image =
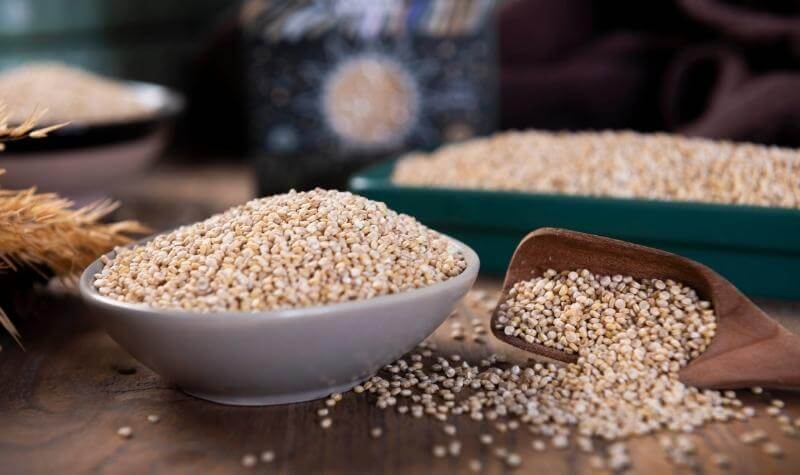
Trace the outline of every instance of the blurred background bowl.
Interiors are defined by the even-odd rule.
[[[139,82],[126,82],[141,102],[153,110],[152,114],[142,119],[86,125],[72,124],[49,134],[46,140],[30,140],[15,142],[0,158],[0,168],[7,170],[2,182],[5,188],[16,189],[37,186],[41,191],[56,192],[79,202],[84,202],[101,197],[114,185],[143,173],[161,154],[169,142],[173,122],[183,109],[184,100],[181,94],[163,86]]]

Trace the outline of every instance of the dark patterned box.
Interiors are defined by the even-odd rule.
[[[496,73],[491,0],[435,1],[273,1],[255,0],[245,3],[243,10],[248,126],[251,153],[256,160],[260,191],[264,194],[316,186],[343,187],[349,174],[363,165],[410,149],[431,148],[443,143],[489,133],[494,129],[497,103]]]

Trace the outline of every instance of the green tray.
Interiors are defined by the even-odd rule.
[[[516,245],[530,231],[547,226],[564,228],[622,239],[666,250],[704,263],[724,276],[746,293],[756,296],[800,299],[800,210],[791,209],[665,201],[504,192],[399,186],[390,182],[394,161],[369,168],[352,177],[348,185],[352,191],[372,199],[382,201],[395,210],[412,215],[428,226],[459,239],[474,248],[481,258],[482,271],[503,275]]]

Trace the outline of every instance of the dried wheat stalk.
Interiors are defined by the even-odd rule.
[[[63,123],[37,129],[36,125],[43,116],[47,113],[47,109],[35,109],[31,115],[21,124],[14,126],[9,125],[9,121],[11,115],[5,103],[0,100],[0,151],[4,150],[5,146],[4,142],[19,140],[26,138],[42,138],[46,137],[48,133],[68,125],[68,123]]]
[[[69,280],[98,256],[118,246],[131,242],[131,236],[149,232],[148,228],[135,221],[125,221],[107,224],[99,222],[118,207],[118,203],[106,200],[77,209],[72,209],[73,203],[53,193],[37,193],[35,187],[23,190],[0,190],[0,271],[17,270],[25,266],[45,275],[52,275]],[[4,104],[0,103],[0,150],[3,150],[3,143],[24,138],[40,138],[65,124],[36,129],[36,123],[46,111],[37,112],[19,126],[9,126],[8,121],[9,114]],[[0,324],[19,342],[19,334],[8,316],[0,308]],[[5,172],[0,168],[0,176]]]
[[[130,242],[129,235],[146,233],[148,229],[133,220],[107,224],[98,222],[118,207],[118,203],[106,200],[91,204],[79,209],[71,209],[72,202],[52,193],[37,193],[34,187],[26,190],[0,190],[0,269],[7,268],[15,269],[21,266],[27,266],[39,270],[48,269],[58,276],[70,276],[81,270],[100,255],[116,246]]]

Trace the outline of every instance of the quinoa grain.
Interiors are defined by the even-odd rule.
[[[767,442],[763,444],[762,448],[765,453],[775,458],[779,458],[783,456],[783,451],[781,447],[777,443],[773,442]]]
[[[711,455],[711,460],[713,464],[720,468],[726,469],[730,467],[730,458],[726,454],[722,453],[715,453]]]
[[[457,441],[451,441],[448,445],[448,453],[453,457],[457,457],[460,455],[461,451],[461,446],[462,448],[461,442]]]
[[[258,458],[253,454],[246,454],[242,457],[241,462],[242,466],[246,468],[251,468],[255,467],[258,461]]]
[[[477,459],[473,459],[469,461],[469,468],[472,472],[476,472],[476,473],[481,471],[483,467],[482,463]]]
[[[521,456],[515,453],[509,453],[506,458],[505,460],[506,464],[510,467],[518,467],[521,465],[522,461]]]

